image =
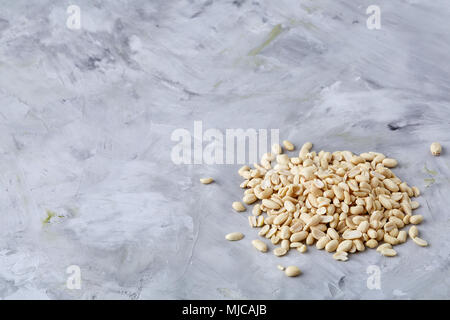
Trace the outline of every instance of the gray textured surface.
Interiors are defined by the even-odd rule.
[[[66,1],[13,1],[3,4],[0,14],[0,298],[103,299],[158,298],[231,298],[298,299],[349,298],[402,299],[449,298],[449,221],[450,163],[448,151],[438,158],[428,154],[431,141],[440,141],[446,150],[450,149],[450,50],[449,7],[447,1],[392,1],[376,1],[381,8],[382,30],[367,30],[365,10],[373,2],[337,1],[77,1],[81,9],[81,31],[66,29]],[[426,217],[420,232],[432,245],[421,249],[410,241],[398,248],[399,257],[388,259],[371,250],[354,256],[346,263],[338,263],[328,254],[311,247],[307,254],[291,253],[282,259],[252,250],[250,243],[258,231],[249,229],[245,214],[233,213],[229,205],[241,196],[236,165],[174,165],[171,161],[171,133],[178,128],[192,129],[194,120],[202,120],[205,128],[280,128],[280,139],[288,138],[297,145],[312,140],[316,150],[378,151],[401,160],[395,174],[423,191],[418,211]],[[82,274],[82,290],[68,290],[65,286],[67,266],[79,264]],[[366,285],[368,265],[378,265],[381,270],[381,290],[369,290]],[[290,280],[275,268],[278,263],[299,265],[305,275]],[[224,242],[224,233],[240,230],[247,238],[237,243]],[[251,51],[263,44],[275,26],[281,24],[281,33],[261,50]],[[206,175],[216,177],[217,183],[207,186],[199,185],[198,178]],[[60,216],[43,223],[48,209]],[[427,178],[436,179],[432,185],[425,187]]]

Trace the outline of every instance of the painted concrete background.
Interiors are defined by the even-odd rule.
[[[450,8],[447,1],[323,1],[264,1],[260,0],[188,1],[54,1],[3,1],[0,14],[0,298],[81,299],[352,299],[450,299],[449,240],[450,174]],[[201,121],[204,129],[279,129],[280,139],[288,139],[298,146],[307,141],[313,142],[315,150],[379,151],[400,161],[394,172],[402,179],[422,190],[418,212],[426,218],[419,231],[431,246],[422,249],[410,241],[398,247],[398,257],[388,259],[369,249],[343,264],[333,260],[330,254],[312,248],[304,255],[294,251],[282,258],[257,252],[250,246],[258,231],[248,226],[247,215],[233,212],[230,204],[242,196],[237,164],[174,164],[171,155],[176,143],[170,138],[175,130],[184,128],[193,133],[194,121]],[[368,29],[366,7],[375,4],[381,9],[381,29]],[[81,273],[81,289],[67,288],[67,267],[77,265]],[[301,278],[287,278],[275,266],[297,264],[303,271]],[[370,265],[380,269],[380,290],[367,288]],[[440,141],[445,150],[440,157],[431,157],[428,146],[434,141]],[[247,236],[241,242],[225,242],[224,234],[239,230]],[[75,12],[67,9],[72,4],[80,9],[80,28],[76,30]],[[217,182],[204,187],[197,180],[212,175]]]

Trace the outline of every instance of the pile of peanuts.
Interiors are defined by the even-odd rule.
[[[239,187],[246,189],[242,200],[246,205],[255,204],[248,222],[253,227],[260,227],[259,236],[270,240],[273,245],[280,245],[272,251],[277,256],[284,256],[291,248],[303,253],[307,251],[307,245],[315,245],[317,249],[333,253],[333,258],[342,261],[348,260],[348,254],[363,251],[367,248],[376,248],[382,255],[391,257],[397,254],[393,246],[406,242],[408,234],[402,228],[409,224],[417,225],[423,221],[422,215],[413,215],[412,211],[419,207],[419,203],[410,199],[419,196],[420,192],[417,187],[411,187],[397,177],[390,169],[397,165],[397,161],[377,152],[370,152],[357,155],[349,151],[319,152],[311,151],[312,144],[308,141],[301,148],[297,157],[290,157],[283,153],[283,148],[278,144],[273,145],[271,152],[263,155],[259,164],[255,163],[253,168],[244,165],[238,172],[244,180]],[[417,245],[428,246],[426,241],[418,237],[419,231],[414,225],[409,231],[410,236]],[[268,251],[267,244],[261,240],[252,240],[254,247],[262,252]],[[232,206],[237,212],[246,211],[245,206],[240,202],[234,202]],[[295,150],[293,144],[288,141],[283,141],[284,148],[289,151]]]

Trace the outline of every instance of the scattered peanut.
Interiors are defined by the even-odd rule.
[[[286,276],[291,277],[295,277],[300,275],[301,274],[301,270],[298,267],[294,266],[288,266],[285,270],[285,272]]]
[[[410,223],[416,225],[416,224],[420,224],[423,220],[423,216],[421,215],[414,215],[410,217]]]
[[[283,141],[283,146],[284,146],[286,150],[291,151],[295,150],[294,149],[294,146],[290,141],[286,140]]]
[[[245,237],[244,236],[242,233],[238,232],[232,232],[234,233],[230,233],[225,236],[226,239],[230,241],[236,241],[240,240]]]
[[[334,259],[336,260],[343,261],[347,261],[348,259],[348,254],[347,252],[339,251],[340,252],[336,252],[333,256]]]
[[[258,240],[257,239],[252,241],[252,245],[258,250],[262,252],[267,252],[268,248],[266,244],[266,243],[262,242],[264,241]]]
[[[414,239],[413,237],[413,241],[418,245],[423,247],[428,246],[428,245],[427,241],[424,240],[416,236]]]
[[[213,182],[214,181],[213,178],[209,177],[207,178],[201,178],[200,181],[202,184],[209,184]]]
[[[286,248],[278,247],[273,250],[274,255],[278,256],[279,257],[285,255],[287,252]]]
[[[381,250],[381,254],[385,256],[391,257],[396,256],[397,252],[393,249],[387,248],[383,248],[385,249]]]
[[[408,233],[412,240],[413,239],[419,235],[419,231],[417,227],[415,226],[411,226]]]
[[[441,154],[442,150],[442,146],[437,142],[433,142],[430,147],[430,152],[431,150],[432,155],[437,156],[439,156]]]
[[[242,203],[240,202],[233,202],[232,207],[235,211],[240,212],[242,212],[246,210],[246,209]]]

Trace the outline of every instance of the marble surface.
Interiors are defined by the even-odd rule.
[[[446,1],[376,1],[381,10],[381,30],[368,30],[366,9],[373,1],[263,1],[259,0],[189,1],[42,1],[10,1],[1,5],[0,23],[0,299],[412,299],[450,299],[449,175],[450,121],[450,7]],[[419,230],[431,246],[422,249],[410,241],[398,247],[399,256],[388,260],[372,250],[354,256],[346,263],[335,262],[328,253],[311,248],[304,256],[295,251],[282,258],[256,252],[250,243],[258,231],[249,227],[245,215],[232,212],[230,203],[241,197],[239,165],[174,164],[171,158],[173,131],[182,127],[192,132],[194,121],[202,121],[204,129],[253,128],[279,129],[280,139],[288,139],[298,145],[311,140],[317,150],[380,151],[401,161],[394,173],[422,190],[418,212],[426,218]],[[67,7],[73,3],[81,8],[81,28],[73,31],[66,26]],[[80,291],[66,288],[67,268],[72,265],[80,266],[82,283]],[[276,269],[278,263],[298,265],[305,274],[292,280]],[[367,287],[369,265],[380,269],[381,288],[372,290]],[[224,241],[224,233],[241,230],[247,238],[234,244]],[[441,157],[431,157],[428,145],[437,140],[445,147]],[[212,175],[217,182],[208,186],[200,185],[198,178]]]

